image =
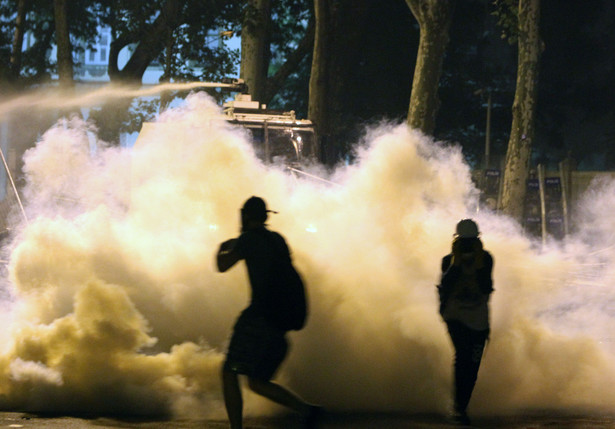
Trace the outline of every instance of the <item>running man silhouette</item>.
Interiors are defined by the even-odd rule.
[[[275,373],[285,358],[288,348],[286,333],[288,329],[301,329],[305,320],[305,300],[303,308],[293,309],[292,313],[284,312],[289,306],[280,299],[276,290],[280,283],[285,284],[300,282],[300,293],[303,293],[303,284],[292,264],[288,247],[283,237],[278,233],[268,230],[265,224],[269,212],[263,199],[253,196],[246,201],[241,210],[242,231],[239,237],[222,243],[217,254],[217,267],[220,272],[225,272],[242,259],[246,262],[251,289],[251,303],[240,315],[234,327],[222,373],[224,399],[231,429],[242,429],[242,419],[243,401],[239,380],[239,375],[247,376],[249,388],[256,393],[297,412],[303,417],[305,428],[316,428],[322,408],[307,403],[287,389],[271,381]],[[278,316],[283,313],[287,319],[298,315],[298,319],[287,323]],[[283,281],[278,281],[281,274],[285,272]]]

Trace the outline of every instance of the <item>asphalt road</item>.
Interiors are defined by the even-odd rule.
[[[210,429],[228,429],[228,424],[224,421],[187,420],[153,421],[99,417],[39,416],[31,414],[14,412],[0,412],[0,428],[46,428],[79,429],[83,428],[96,429],[119,428],[146,429],[185,429],[191,428]],[[474,419],[472,427],[481,428],[508,429],[579,429],[606,428],[615,429],[615,409],[612,415],[578,416],[548,415],[549,413],[531,416],[484,417]],[[442,416],[436,416],[356,414],[335,414],[326,416],[321,429],[451,429],[459,427],[450,423]],[[279,418],[247,419],[245,425],[245,429],[301,429],[300,422],[294,417]]]

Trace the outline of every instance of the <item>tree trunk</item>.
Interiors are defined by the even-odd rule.
[[[512,124],[506,159],[501,207],[502,212],[520,221],[523,211],[526,185],[529,169],[531,150],[535,132],[535,114],[536,110],[539,60],[542,49],[542,43],[539,36],[540,0],[520,0],[518,18],[518,65],[516,91],[513,106],[513,113]]]
[[[247,85],[253,100],[264,101],[265,95],[270,57],[271,7],[271,0],[248,0],[242,28],[241,41],[241,58],[240,77],[244,79]]]
[[[309,95],[308,118],[314,122],[321,145],[321,154],[324,162],[329,164],[337,162],[340,154],[344,152],[346,143],[342,136],[348,132],[353,123],[346,113],[349,109],[345,95],[347,90],[357,90],[349,85],[349,78],[357,64],[357,57],[361,48],[361,37],[365,36],[365,20],[378,0],[314,0],[315,28],[313,55],[309,87]]]
[[[22,59],[22,49],[24,37],[26,16],[28,5],[28,0],[18,0],[17,6],[17,14],[15,22],[15,30],[13,38],[11,55],[10,60],[10,78],[17,81],[21,71]]]
[[[324,144],[326,145],[330,128],[328,122],[330,105],[327,101],[327,97],[329,86],[329,81],[328,76],[331,60],[331,38],[332,32],[329,31],[331,26],[331,14],[329,10],[329,0],[314,0],[315,27],[313,57],[309,85],[309,95],[308,118],[313,121],[317,129],[319,137]]]
[[[405,0],[420,25],[420,39],[413,81],[407,121],[410,127],[418,129],[427,134],[433,134],[436,117],[439,107],[438,89],[444,55],[449,39],[449,29],[454,9],[455,0]]]
[[[60,86],[66,88],[73,86],[73,66],[72,49],[67,19],[67,0],[54,0],[54,10],[55,28],[57,51],[57,59],[59,79]]]
[[[172,34],[169,32],[167,39],[165,50],[165,56],[164,71],[163,75],[159,78],[160,83],[170,83],[174,72],[173,58],[174,54],[175,40]],[[175,97],[175,93],[172,91],[166,90],[160,92],[160,111],[166,110]]]

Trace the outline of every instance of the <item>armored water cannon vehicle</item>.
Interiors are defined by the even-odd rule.
[[[307,119],[297,119],[294,111],[279,111],[267,109],[265,105],[253,100],[247,92],[247,87],[242,79],[226,79],[219,83],[203,83],[203,87],[221,88],[228,91],[237,93],[234,99],[224,103],[222,119],[230,123],[244,128],[249,131],[257,156],[265,162],[285,165],[290,168],[297,168],[302,165],[316,160],[319,152],[313,124]],[[165,124],[155,123],[144,123],[137,142],[146,134],[154,132],[154,128],[160,129]]]
[[[282,162],[290,166],[302,164],[316,159],[318,154],[317,142],[313,124],[310,120],[296,118],[295,111],[277,111],[267,109],[265,105],[251,99],[251,95],[244,93],[238,93],[234,100],[224,103],[223,107],[227,121],[247,129],[251,134],[253,143],[258,157],[268,163],[275,163]]]

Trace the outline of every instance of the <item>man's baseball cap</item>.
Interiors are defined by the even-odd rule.
[[[267,209],[265,201],[261,197],[252,196],[246,201],[241,209],[245,216],[253,220],[261,222],[267,221],[268,213],[278,213]]]

